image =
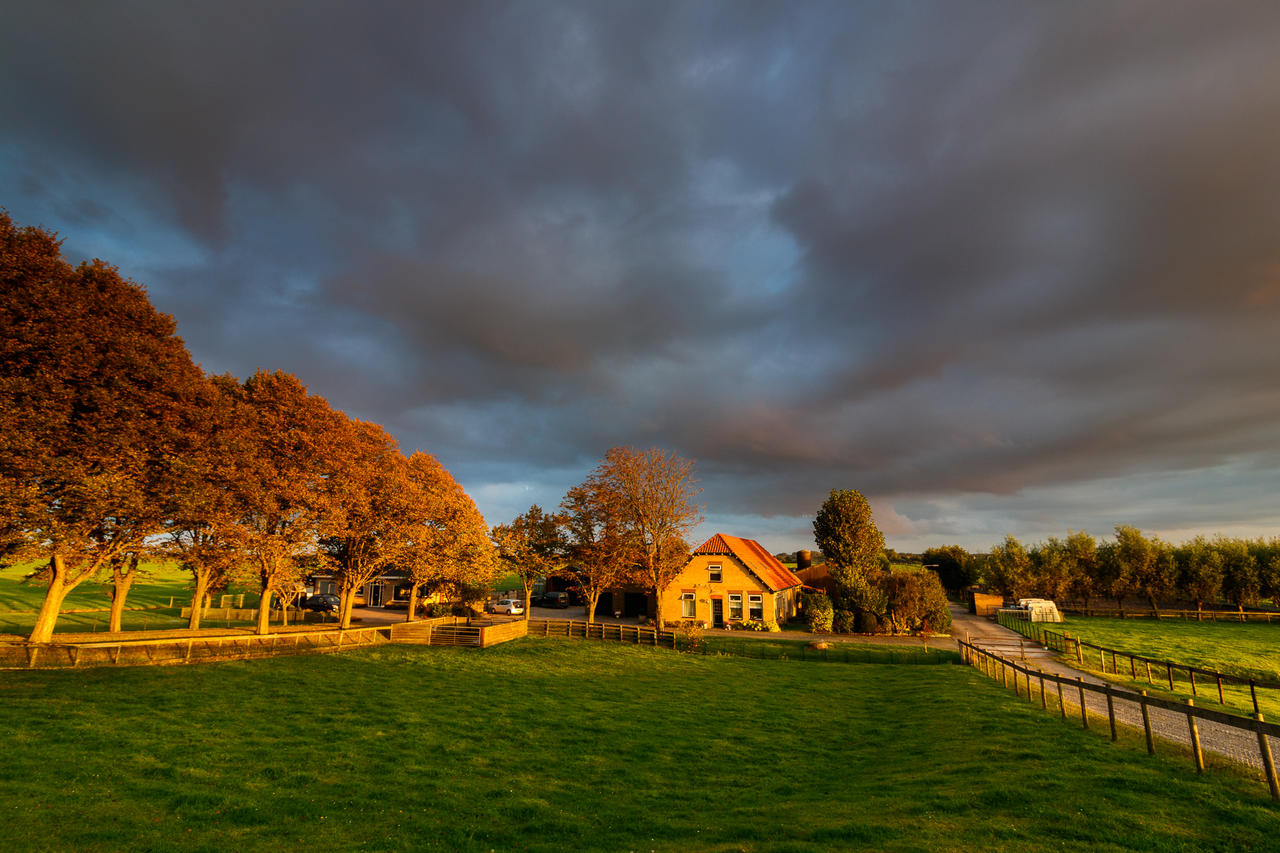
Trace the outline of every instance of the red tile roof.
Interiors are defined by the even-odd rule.
[[[723,554],[733,556],[766,585],[771,592],[775,592],[802,584],[801,580],[754,540],[720,534],[716,534],[694,550],[692,554]]]

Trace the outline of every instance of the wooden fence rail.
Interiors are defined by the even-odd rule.
[[[1159,675],[1161,683],[1167,682],[1169,691],[1175,690],[1175,678],[1181,679],[1184,673],[1193,697],[1199,697],[1200,686],[1196,680],[1197,674],[1215,685],[1219,704],[1225,704],[1224,683],[1249,687],[1254,713],[1259,711],[1257,689],[1280,690],[1280,681],[1270,680],[1257,676],[1249,677],[1233,675],[1210,669],[1146,656],[1095,644],[1071,636],[1069,632],[1059,632],[1045,627],[1045,623],[1031,623],[1009,618],[1004,614],[998,614],[997,621],[1003,626],[1022,634],[1046,647],[1074,658],[1079,666],[1092,668],[1096,658],[1097,669],[1103,673],[1123,674],[1119,665],[1122,660],[1128,660],[1129,677],[1136,680],[1143,674],[1149,684],[1155,684]]]
[[[0,667],[9,669],[60,668],[87,666],[152,664],[252,658],[286,654],[333,651],[390,641],[390,626],[372,626],[345,630],[299,631],[261,635],[244,633],[191,635],[183,637],[137,640],[118,640],[80,643],[0,644]]]
[[[1060,602],[1057,607],[1061,613],[1081,616],[1126,619],[1174,619],[1184,621],[1202,621],[1265,622],[1280,621],[1280,612],[1270,611],[1232,611],[1171,609],[1153,610],[1145,609],[1123,610],[1112,608],[1091,608]]]
[[[1266,776],[1273,801],[1280,802],[1280,783],[1269,738],[1280,737],[1280,725],[1265,722],[1262,713],[1255,713],[1252,719],[1196,706],[1191,698],[1184,704],[1149,696],[1143,691],[1133,693],[1108,683],[1099,685],[1045,671],[1000,656],[963,640],[957,640],[963,661],[990,678],[1000,680],[1006,688],[1011,680],[1016,694],[1021,697],[1025,688],[1027,701],[1037,702],[1035,687],[1039,686],[1038,703],[1048,711],[1050,692],[1047,685],[1052,684],[1056,690],[1056,703],[1063,719],[1067,717],[1067,697],[1077,697],[1083,728],[1090,728],[1086,692],[1105,698],[1111,740],[1117,740],[1116,702],[1125,701],[1137,704],[1140,709],[1148,753],[1156,754],[1156,735],[1151,722],[1149,708],[1158,708],[1186,717],[1193,758],[1198,772],[1203,773],[1205,768],[1200,742],[1198,721],[1208,721],[1256,736],[1261,766]]]
[[[599,622],[589,622],[582,620],[558,620],[544,619],[530,621],[530,633],[542,636],[558,636],[620,641],[640,645],[663,646],[676,649],[676,636],[674,632],[648,627]]]

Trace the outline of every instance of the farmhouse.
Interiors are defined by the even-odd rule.
[[[693,551],[681,572],[668,587],[661,603],[661,612],[667,620],[676,618],[705,624],[710,627],[720,627],[747,619],[770,620],[781,623],[796,615],[801,580],[754,540],[716,534]]]

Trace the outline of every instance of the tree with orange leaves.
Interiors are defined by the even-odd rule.
[[[687,535],[702,518],[694,500],[701,491],[694,476],[694,462],[658,448],[640,451],[627,447],[615,447],[610,450],[593,475],[615,495],[626,533],[636,551],[642,578],[655,597],[655,617],[659,626],[663,625],[662,598],[668,585],[679,573],[688,555]]]
[[[204,378],[175,334],[173,319],[156,311],[141,287],[120,277],[115,268],[96,259],[73,268],[62,260],[56,236],[39,228],[16,228],[8,215],[0,212],[0,547],[6,560],[48,558],[48,566],[37,575],[49,585],[29,641],[49,643],[64,597],[86,580],[137,555],[163,527],[173,492],[174,464],[190,447],[193,405]]]

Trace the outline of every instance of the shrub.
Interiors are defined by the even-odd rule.
[[[808,630],[813,633],[827,633],[832,631],[834,614],[834,609],[830,597],[823,593],[815,593],[802,595],[802,606]]]
[[[950,617],[945,592],[937,575],[930,572],[902,573],[886,575],[879,579],[887,599],[887,616],[890,630],[895,632],[941,631],[950,627]]]
[[[746,619],[736,625],[739,630],[748,630],[760,632],[777,632],[781,630],[777,623],[772,620],[764,620]]]
[[[695,621],[687,620],[681,622],[676,630],[676,645],[680,650],[695,653],[701,651],[705,645],[705,638],[701,625]]]
[[[854,633],[857,629],[856,614],[852,611],[844,609],[835,609],[833,615],[832,630],[837,633]]]
[[[438,617],[452,615],[454,607],[448,603],[437,602],[426,605],[425,609],[427,617]]]

